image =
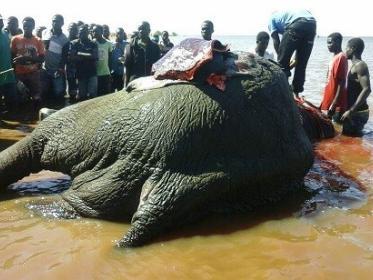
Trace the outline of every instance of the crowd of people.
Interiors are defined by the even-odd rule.
[[[26,104],[27,109],[36,112],[43,106],[58,108],[64,107],[67,93],[70,103],[76,102],[122,90],[127,83],[136,78],[150,74],[152,64],[173,47],[167,31],[162,31],[162,40],[158,43],[150,39],[150,24],[143,21],[135,32],[127,43],[127,36],[123,28],[119,28],[115,31],[114,40],[110,41],[111,33],[108,25],[86,24],[80,21],[69,24],[67,37],[63,32],[64,19],[62,15],[56,14],[52,19],[51,28],[40,27],[36,28],[35,20],[31,17],[27,17],[22,20],[21,29],[17,18],[13,16],[7,18],[6,26],[4,26],[4,20],[0,14],[0,97],[5,106],[4,110],[10,115],[19,112],[21,106]]]
[[[4,100],[8,112],[16,112],[22,93],[26,92],[32,102],[32,110],[37,110],[45,104],[63,105],[66,91],[71,101],[76,102],[121,90],[126,85],[136,78],[151,75],[152,65],[174,47],[166,30],[161,34],[161,43],[158,36],[150,37],[150,23],[143,21],[128,40],[123,28],[118,28],[115,33],[115,42],[110,42],[110,26],[94,24],[87,25],[80,21],[69,25],[67,37],[63,33],[64,18],[60,15],[55,15],[52,19],[52,27],[48,29],[44,27],[35,28],[35,20],[29,16],[22,20],[23,31],[19,28],[17,17],[8,17],[6,28],[0,15],[0,93]],[[369,117],[367,98],[371,92],[368,66],[361,58],[364,48],[364,41],[360,38],[351,38],[344,53],[341,47],[343,38],[340,33],[332,33],[327,38],[327,47],[334,55],[329,65],[328,78],[324,91],[320,109],[326,116],[343,125],[343,133],[347,135],[360,135]],[[268,27],[269,32],[259,32],[256,38],[256,47],[252,52],[261,57],[275,61],[274,55],[266,51],[271,37],[277,56],[276,62],[281,67],[287,77],[292,77],[291,86],[295,99],[303,92],[308,61],[312,51],[316,33],[316,19],[308,10],[280,11],[272,14]],[[201,35],[204,40],[211,40],[215,25],[207,19],[201,26]],[[348,60],[351,60],[351,67],[348,67]]]

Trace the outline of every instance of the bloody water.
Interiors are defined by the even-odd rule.
[[[373,182],[373,135],[369,134],[360,139],[341,136],[315,145],[316,153],[323,156],[317,158],[314,166],[306,178],[306,191],[292,195],[280,203],[241,217],[211,218],[196,225],[180,229],[145,247],[134,249],[117,249],[115,243],[129,228],[129,224],[90,219],[64,220],[41,217],[29,208],[35,201],[46,200],[68,186],[69,178],[62,174],[44,171],[26,178],[16,184],[0,198],[0,279],[252,279],[372,279],[373,267],[373,200],[372,196]],[[0,150],[28,134],[33,126],[15,123],[6,123],[6,129],[0,129]]]

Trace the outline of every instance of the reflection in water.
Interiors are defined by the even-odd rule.
[[[318,212],[330,207],[348,208],[357,207],[366,202],[365,189],[363,185],[358,181],[345,173],[333,164],[325,159],[320,158],[319,154],[312,168],[305,178],[305,187],[312,193],[312,197],[305,202],[301,210],[300,215],[312,214],[316,211]]]
[[[287,279],[291,278],[314,279],[371,279],[373,255],[373,211],[372,188],[373,168],[372,135],[362,138],[350,138],[341,136],[318,144],[315,148],[318,156],[312,169],[305,179],[305,188],[303,192],[294,193],[275,205],[270,205],[242,217],[212,217],[195,225],[182,228],[143,248],[131,249],[120,249],[115,247],[115,242],[128,230],[129,225],[122,222],[111,222],[85,218],[70,220],[43,217],[31,209],[41,201],[45,203],[69,186],[71,180],[65,175],[45,171],[31,176],[9,187],[6,193],[0,193],[0,279],[146,279],[230,279],[264,278]],[[10,129],[1,129],[1,145],[8,145],[27,134],[17,125]]]

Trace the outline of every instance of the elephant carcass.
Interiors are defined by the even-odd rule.
[[[0,184],[4,187],[33,172],[45,169],[59,171],[72,176],[72,186],[61,194],[58,203],[63,207],[85,217],[113,218],[131,217],[131,227],[118,244],[122,246],[138,246],[150,241],[155,237],[182,224],[190,223],[211,212],[247,211],[264,203],[268,200],[279,199],[285,194],[302,185],[303,178],[313,163],[312,145],[302,128],[298,110],[295,104],[285,76],[277,65],[262,59],[252,57],[250,61],[250,72],[244,77],[236,77],[227,82],[225,93],[207,85],[179,84],[132,93],[121,92],[90,100],[63,109],[44,119],[30,135],[0,153]]]

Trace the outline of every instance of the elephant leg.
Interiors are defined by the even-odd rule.
[[[176,173],[166,172],[159,181],[147,180],[144,184],[139,207],[132,218],[131,227],[125,236],[116,244],[121,247],[134,247],[143,245],[161,233],[169,229],[178,225],[194,221],[207,213],[206,204],[226,191],[229,185],[226,174],[222,172],[201,174],[195,176]]]
[[[137,207],[141,189],[140,187],[146,179],[141,180],[143,169],[137,172],[131,172],[133,169],[123,162],[118,161],[104,169],[98,171],[90,170],[85,172],[74,179],[70,188],[62,194],[62,198],[77,211],[80,215],[88,217],[103,217],[114,218],[119,215],[121,218],[125,214],[131,216],[135,211]],[[123,173],[124,165],[127,167],[128,172]]]

